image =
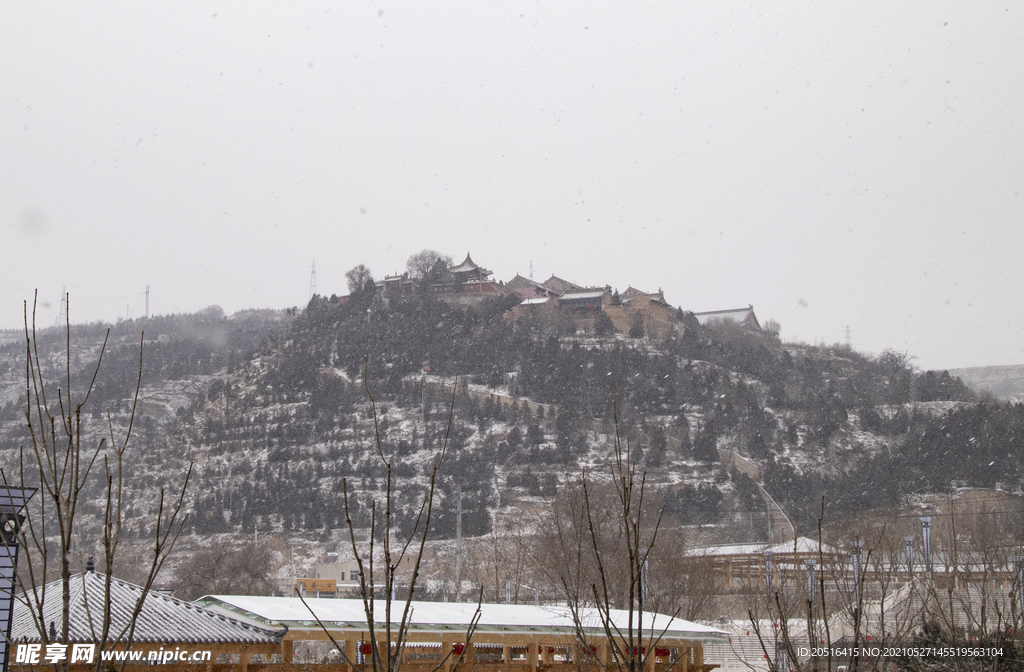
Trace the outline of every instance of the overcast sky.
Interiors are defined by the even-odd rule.
[[[345,271],[362,262],[378,276],[403,269],[407,256],[429,246],[461,261],[467,252],[505,281],[519,273],[543,280],[553,273],[579,283],[664,290],[669,303],[697,311],[753,305],[759,318],[780,321],[784,338],[816,343],[850,341],[859,351],[908,350],[922,369],[1024,363],[1024,200],[1024,7],[1006,2],[729,3],[409,2],[175,2],[3,3],[0,7],[0,329],[21,326],[23,301],[39,288],[41,323],[54,323],[63,286],[70,292],[73,322],[143,316],[148,285],[151,313],[305,305],[314,258],[318,292],[345,294]]]

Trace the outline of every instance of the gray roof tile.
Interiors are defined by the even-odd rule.
[[[274,631],[247,624],[193,604],[151,592],[147,595],[136,622],[132,641],[142,643],[236,643],[269,644],[280,642],[280,638]],[[98,642],[102,630],[105,574],[86,572],[71,577],[70,592],[71,600],[69,642]],[[109,641],[120,641],[126,638],[131,615],[142,593],[142,587],[113,578],[110,586],[111,622]],[[37,601],[29,595],[23,594],[16,597],[12,622],[12,641],[39,641]],[[57,623],[59,632],[62,611],[61,584],[59,580],[38,589],[37,595],[43,597],[43,625],[48,629],[51,622]]]

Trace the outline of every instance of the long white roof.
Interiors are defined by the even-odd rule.
[[[751,555],[761,555],[767,551],[780,555],[790,554],[813,555],[819,552],[818,541],[807,537],[799,537],[795,543],[791,540],[782,542],[772,545],[762,542],[723,545],[691,548],[686,550],[686,555],[694,557],[713,557]],[[821,544],[821,552],[827,555],[835,555],[839,552],[827,544]]]
[[[559,300],[587,299],[604,297],[605,292],[602,290],[600,291],[575,292],[569,293],[565,293],[560,296]]]
[[[234,618],[242,617],[269,627],[280,627],[286,625],[290,628],[317,627],[316,617],[330,630],[366,630],[366,618],[362,601],[354,599],[305,598],[306,606],[298,597],[277,597],[213,595],[201,598],[197,603],[213,611],[220,611]],[[571,614],[566,606],[545,606],[494,604],[480,604],[479,633],[526,632],[560,634],[573,634],[575,630]],[[476,603],[447,603],[414,601],[412,605],[411,630],[418,632],[463,632],[477,610]],[[669,639],[719,640],[729,634],[712,627],[660,614],[645,612],[643,619],[644,632],[654,631]],[[604,634],[597,609],[587,609],[583,615],[584,626],[595,634]],[[628,623],[628,611],[612,609],[610,613],[612,621],[624,630]],[[383,623],[385,604],[382,599],[375,602],[375,620]],[[397,601],[392,604],[392,621],[399,620],[404,602]]]

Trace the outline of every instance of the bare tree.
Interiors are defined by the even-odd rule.
[[[252,540],[238,548],[232,548],[223,544],[216,544],[194,553],[177,567],[175,574],[174,591],[175,597],[185,600],[194,600],[204,595],[213,594],[258,595],[269,594],[275,587],[271,574],[273,566],[273,552],[269,546],[256,544]]]
[[[354,294],[363,290],[368,282],[373,280],[372,274],[369,268],[362,264],[359,264],[346,272],[346,277],[350,294]]]
[[[707,619],[717,602],[717,596],[720,592],[720,581],[711,558],[687,554],[687,550],[690,546],[689,539],[681,531],[665,529],[661,534],[662,539],[652,549],[648,562],[648,605],[653,612],[670,613],[678,609],[680,617],[693,621]]]
[[[887,349],[878,356],[877,364],[885,379],[885,399],[891,405],[903,403],[910,401],[912,393],[912,380],[913,369],[911,363],[915,357],[906,353]]]
[[[762,589],[750,597],[749,617],[752,629],[759,638],[769,669],[804,672],[834,669],[837,663],[853,671],[904,669],[917,671],[949,669],[964,670],[994,669],[1012,662],[1019,643],[1021,589],[1024,572],[1024,554],[1019,554],[1019,518],[994,511],[971,511],[968,504],[958,505],[951,498],[941,516],[921,518],[888,514],[866,514],[832,525],[823,534],[819,518],[819,543],[812,584],[805,569],[797,582],[784,579],[783,566],[778,557],[766,556]],[[943,648],[958,654],[899,655],[900,650],[936,651]],[[804,640],[810,645],[809,651],[825,651],[821,656],[800,654]],[[785,577],[801,574],[796,567],[786,567]]]
[[[577,642],[582,651],[597,651],[588,634],[588,613],[591,607],[596,612],[611,656],[586,657],[606,671],[613,668],[623,672],[641,672],[656,653],[658,644],[665,634],[653,627],[653,615],[646,611],[649,607],[649,558],[658,538],[663,507],[652,513],[646,485],[646,472],[637,472],[637,461],[631,454],[629,441],[620,439],[616,410],[613,450],[607,473],[611,488],[595,487],[595,478],[584,469],[576,486],[582,497],[580,507],[572,512],[571,528],[560,531],[563,546],[573,555],[561,577],[561,583],[575,626]],[[617,609],[625,611],[625,622],[611,613]],[[670,614],[674,618],[680,612],[678,607]]]
[[[446,270],[452,266],[453,261],[451,257],[430,249],[424,249],[408,258],[406,265],[407,271],[410,277],[416,279],[424,278],[432,272],[439,270]]]
[[[401,669],[413,613],[413,599],[416,592],[432,515],[438,476],[446,455],[453,422],[456,384],[452,391],[447,428],[442,446],[432,466],[429,482],[410,532],[399,538],[395,517],[393,457],[385,451],[375,400],[366,381],[368,361],[364,371],[364,387],[370,402],[374,422],[377,457],[385,472],[385,486],[383,502],[375,498],[370,503],[370,528],[366,547],[362,548],[357,541],[356,528],[351,515],[348,479],[343,480],[345,515],[353,557],[358,567],[359,579],[359,597],[363,604],[369,648],[365,654],[373,672],[397,672]],[[453,671],[463,662],[480,617],[481,590],[476,612],[467,627],[463,650],[445,652],[436,669],[440,669],[454,656]],[[344,663],[366,669],[353,660],[343,643],[338,642],[298,591],[299,596],[332,644]],[[376,606],[383,601],[383,615]],[[382,641],[378,644],[378,635],[383,635]]]
[[[496,602],[508,601],[514,604],[521,603],[521,591],[532,585],[531,571],[532,567],[531,556],[534,550],[532,540],[528,535],[527,524],[521,511],[514,510],[495,514],[491,532],[484,537],[470,543],[468,555],[471,559],[467,574],[476,584],[490,586]],[[528,599],[534,599],[531,591]]]
[[[86,389],[72,390],[72,353],[70,320],[65,324],[64,385],[46,379],[47,368],[36,329],[35,303],[30,322],[27,301],[25,305],[25,417],[28,439],[20,448],[17,483],[18,487],[38,487],[40,494],[25,511],[25,521],[18,533],[19,546],[25,550],[27,560],[17,568],[16,583],[20,599],[30,611],[42,642],[49,643],[55,639],[67,644],[70,622],[72,566],[79,551],[73,545],[78,539],[83,507],[94,488],[100,492],[104,502],[101,541],[106,572],[103,613],[91,617],[98,622],[96,666],[101,666],[99,653],[108,645],[132,643],[136,621],[153,582],[173,548],[187,516],[183,513],[184,497],[191,470],[190,464],[178,494],[169,500],[163,488],[158,493],[149,555],[140,593],[127,622],[119,631],[112,632],[110,594],[113,569],[120,542],[125,508],[125,461],[138,406],[143,361],[142,336],[140,340],[138,376],[128,421],[122,436],[117,436],[114,421],[108,412],[106,426],[98,432],[89,426],[87,405],[101,367],[109,333],[109,329]],[[60,624],[45,623],[44,612],[45,586],[54,568],[60,581],[62,605]],[[5,486],[11,486],[6,473],[0,472]]]

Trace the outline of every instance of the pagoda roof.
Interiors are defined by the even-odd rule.
[[[483,275],[489,275],[493,272],[476,264],[471,258],[470,254],[467,251],[467,255],[464,261],[459,265],[448,269],[452,273],[467,273],[478,269]]]

